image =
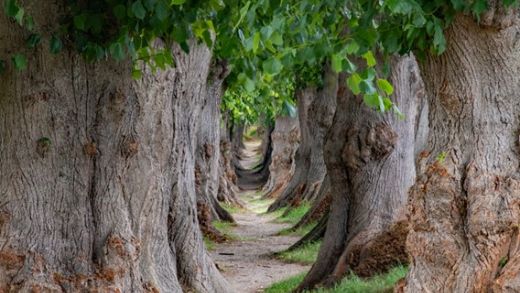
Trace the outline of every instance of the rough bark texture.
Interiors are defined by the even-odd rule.
[[[323,156],[323,151],[324,139],[327,132],[332,123],[336,106],[337,77],[330,68],[326,68],[324,75],[325,82],[323,88],[319,90],[312,88],[308,88],[299,92],[297,97],[298,101],[298,109],[301,134],[301,142],[295,156],[295,173],[291,180],[276,201],[269,207],[268,211],[271,212],[282,207],[289,205],[297,205],[301,202],[314,200],[321,189],[321,185],[326,175],[326,168]]]
[[[105,62],[88,66],[73,52],[64,52],[57,56],[48,53],[48,43],[35,53],[26,52],[30,61],[28,70],[16,73],[11,67],[0,79],[0,204],[1,208],[0,245],[0,290],[6,292],[78,292],[82,291],[125,292],[176,292],[192,290],[198,292],[228,292],[227,285],[206,253],[197,221],[194,179],[194,156],[196,123],[200,114],[196,109],[203,95],[211,54],[207,48],[193,45],[188,56],[178,48],[173,49],[178,67],[152,75],[146,68],[142,80],[133,81],[130,75],[130,64]],[[0,58],[7,59],[9,53],[23,50],[26,35],[0,13]],[[58,24],[55,13],[60,10],[55,1],[32,1],[25,9],[41,27],[51,28]]]
[[[220,150],[220,122],[221,118],[220,107],[221,99],[223,92],[223,82],[228,73],[227,65],[222,62],[215,62],[212,67],[208,81],[207,88],[207,92],[201,106],[202,107],[197,136],[197,144],[195,174],[198,206],[209,212],[199,212],[199,222],[204,233],[209,233],[214,234],[218,231],[212,227],[211,220],[221,220],[230,222],[234,222],[232,215],[223,208],[219,203],[217,199],[219,184],[219,161],[221,153]]]
[[[275,126],[274,130],[271,134],[272,147],[272,151],[269,169],[269,178],[263,188],[266,197],[277,197],[287,184],[294,173],[294,156],[299,144],[300,136],[300,131],[297,119],[289,117],[278,117],[275,122]]]
[[[236,186],[237,182],[237,177],[232,161],[233,155],[231,151],[232,146],[229,138],[226,126],[225,125],[221,128],[220,143],[219,174],[219,188],[217,198],[220,202],[224,202],[230,204],[242,207],[244,206],[243,202],[237,197],[238,187]]]
[[[520,249],[519,245],[520,197],[519,169],[520,57],[518,11],[505,12],[501,7],[501,1],[490,1],[490,11],[482,16],[480,26],[471,18],[459,15],[446,33],[447,50],[442,56],[428,56],[422,64],[422,72],[428,94],[430,111],[429,120],[431,128],[427,149],[423,154],[417,182],[411,192],[410,207],[411,230],[407,240],[407,250],[413,259],[410,272],[406,279],[404,292],[520,292]]]
[[[328,175],[326,175],[322,183],[319,191],[310,209],[309,210],[292,229],[295,230],[306,225],[312,224],[322,218],[329,213],[330,209],[330,205],[332,201],[332,195],[330,189],[330,180]]]
[[[317,260],[300,286],[299,290],[311,288],[320,283],[330,285],[340,280],[347,272],[352,271],[361,276],[368,276],[381,272],[398,263],[407,261],[404,246],[407,229],[405,213],[408,190],[415,180],[414,155],[414,143],[416,128],[417,104],[422,97],[423,89],[417,66],[413,58],[409,57],[393,62],[391,80],[396,89],[393,100],[406,115],[405,121],[400,119],[393,113],[382,114],[368,108],[360,97],[353,96],[342,81],[337,96],[337,110],[325,143],[325,158],[331,183],[332,201],[328,225]]]

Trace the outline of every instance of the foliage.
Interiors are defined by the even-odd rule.
[[[284,251],[278,254],[277,255],[277,259],[278,258],[286,262],[293,263],[312,264],[316,261],[321,243],[321,241],[317,241],[319,242],[308,243],[294,250],[288,251]]]
[[[66,1],[65,13],[56,31],[45,32],[16,0],[4,0],[4,13],[27,31],[26,44],[28,48],[35,48],[45,43],[51,52],[57,54],[65,48],[71,48],[81,53],[89,60],[103,60],[107,58],[118,60],[132,59],[136,65],[131,74],[136,78],[142,77],[139,64],[146,63],[154,69],[165,69],[176,64],[170,49],[174,42],[187,52],[194,41],[203,42],[213,50],[215,58],[227,60],[232,72],[226,80],[227,89],[223,105],[233,118],[245,117],[249,121],[256,121],[263,113],[269,118],[281,114],[284,105],[291,104],[295,89],[311,85],[320,85],[324,64],[329,63],[333,71],[346,73],[346,83],[355,95],[362,95],[366,104],[380,111],[397,110],[390,99],[393,92],[392,85],[384,78],[388,70],[387,57],[394,53],[405,54],[411,51],[420,57],[430,54],[440,54],[447,48],[444,32],[458,13],[472,14],[477,20],[488,7],[488,0],[388,0],[384,1],[364,0],[331,0],[327,1],[311,0],[208,0],[116,0]],[[8,58],[15,69],[22,70],[30,64],[27,57],[18,51]],[[508,7],[519,4],[517,0],[502,0],[503,4]],[[5,71],[7,60],[1,59],[0,71]]]
[[[398,266],[389,271],[388,273],[380,275],[367,279],[362,279],[354,275],[351,275],[346,278],[334,288],[326,289],[320,289],[314,290],[308,293],[370,293],[391,292],[393,287],[399,280],[405,276],[408,270],[405,266]],[[276,283],[266,289],[265,293],[284,293],[293,291],[301,282],[305,276],[305,274],[301,274]]]

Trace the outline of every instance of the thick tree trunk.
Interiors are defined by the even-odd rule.
[[[501,1],[491,2],[491,10],[482,16],[480,27],[472,18],[459,15],[446,33],[447,49],[442,56],[428,56],[421,67],[429,99],[431,133],[429,137],[427,149],[423,153],[417,182],[411,192],[410,207],[411,230],[407,240],[407,250],[413,259],[410,272],[406,279],[405,292],[520,292],[520,248],[519,244],[520,202],[519,164],[520,54],[518,37],[520,30],[517,11],[505,12],[495,6],[502,5]]]
[[[336,106],[337,76],[331,69],[327,67],[324,74],[325,83],[322,89],[318,90],[312,88],[308,88],[300,91],[297,97],[298,101],[298,109],[301,132],[301,142],[295,157],[295,173],[291,180],[276,201],[269,207],[268,211],[271,212],[277,209],[290,205],[297,205],[303,201],[310,201],[316,199],[327,171],[323,155],[323,151],[324,139],[327,132],[332,123]]]
[[[217,197],[220,202],[223,202],[237,206],[242,207],[244,206],[243,202],[237,197],[238,187],[236,186],[237,182],[237,177],[234,166],[232,166],[232,159],[233,155],[231,150],[232,146],[229,138],[226,124],[221,128],[220,143],[219,174],[219,188],[218,192]]]
[[[278,117],[275,122],[275,126],[274,130],[271,134],[272,148],[273,148],[269,167],[269,178],[263,188],[266,197],[276,197],[285,187],[294,173],[294,156],[299,144],[300,136],[300,131],[297,119],[289,117]]]
[[[291,230],[295,230],[306,225],[312,224],[322,218],[329,213],[330,209],[330,205],[332,201],[332,195],[330,189],[330,180],[328,175],[326,175],[322,183],[319,191],[316,198],[313,202],[312,206],[309,210]]]
[[[297,290],[310,289],[320,283],[330,285],[341,279],[347,272],[352,271],[361,276],[368,276],[384,271],[390,267],[406,260],[404,246],[407,229],[405,213],[407,193],[415,178],[414,157],[414,143],[416,128],[417,107],[422,95],[422,87],[417,66],[413,58],[409,57],[393,62],[391,80],[396,89],[393,100],[406,115],[405,120],[400,120],[394,113],[382,114],[368,108],[361,97],[354,96],[341,81],[337,99],[337,109],[332,126],[326,138],[325,157],[331,184],[332,201],[328,225],[317,261]],[[339,79],[344,81],[344,76]]]
[[[197,215],[200,227],[204,235],[217,242],[223,242],[227,238],[212,225],[213,220],[220,220],[234,223],[232,215],[219,204],[217,197],[219,185],[220,133],[220,122],[221,118],[220,107],[221,99],[223,92],[223,82],[228,73],[227,65],[222,62],[214,62],[208,79],[207,92],[201,106],[201,114],[197,134],[197,144],[195,168],[195,176],[197,200]]]
[[[64,52],[57,56],[49,54],[47,43],[35,54],[26,51],[30,61],[28,70],[17,72],[10,68],[6,74],[0,76],[0,200],[1,211],[0,244],[0,290],[7,292],[73,292],[88,291],[121,292],[177,292],[192,290],[198,292],[228,292],[227,285],[205,251],[197,221],[194,179],[195,128],[199,115],[197,107],[205,93],[205,84],[211,55],[208,49],[194,44],[187,56],[178,48],[173,49],[177,67],[154,75],[146,68],[143,79],[136,81],[131,80],[129,64],[105,62],[88,66],[74,52]],[[6,59],[9,53],[23,51],[25,35],[0,13],[0,56]],[[27,6],[26,10],[42,28],[51,28],[58,24],[56,12],[60,10],[53,1],[39,1]]]

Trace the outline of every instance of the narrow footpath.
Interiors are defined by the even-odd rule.
[[[239,196],[246,204],[246,209],[240,211],[233,214],[237,224],[230,229],[229,233],[233,236],[234,240],[215,245],[215,249],[211,251],[212,257],[224,276],[236,292],[243,293],[251,293],[264,292],[264,288],[273,283],[308,270],[311,266],[286,263],[274,257],[274,253],[282,251],[286,249],[298,240],[298,236],[281,236],[277,235],[280,231],[290,227],[289,224],[278,223],[274,221],[276,216],[271,214],[264,214],[271,201],[262,199],[261,190],[240,192]],[[243,153],[242,166],[251,167],[258,161],[260,145],[258,141],[245,142],[246,148]]]

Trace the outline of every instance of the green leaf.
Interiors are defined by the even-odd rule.
[[[354,94],[357,95],[361,93],[360,84],[360,83],[362,80],[362,79],[358,73],[354,73],[348,78],[347,79],[347,85]]]
[[[10,17],[14,18],[18,12],[20,8],[16,2],[16,0],[5,0],[4,2],[4,6],[5,14],[9,17]]]
[[[18,11],[14,17],[17,22],[20,26],[23,26],[23,20],[24,14],[25,12],[23,8],[19,8]]]
[[[32,16],[29,16],[25,17],[25,26],[29,31],[33,31],[34,29],[35,23],[34,25],[34,20]]]
[[[393,86],[387,80],[383,79],[377,79],[377,84],[378,88],[385,92],[388,95],[392,95],[394,90]]]
[[[35,48],[41,41],[41,36],[38,34],[33,33],[33,34],[30,35],[26,42],[28,47],[31,48]]]
[[[244,88],[245,88],[247,92],[252,93],[255,89],[255,82],[247,77],[244,80]]]
[[[155,12],[157,16],[157,18],[161,21],[163,21],[167,19],[169,15],[169,9],[165,3],[164,1],[159,1],[161,2],[158,2],[156,7],[155,8]]]
[[[333,54],[331,57],[331,66],[334,72],[338,73],[342,72],[343,67],[342,65],[344,58],[343,56],[337,54]]]
[[[142,71],[139,69],[133,69],[132,72],[132,77],[134,80],[138,80],[142,78]]]
[[[385,3],[392,13],[407,14],[409,14],[413,9],[413,2],[412,4],[410,0],[386,0]]]
[[[76,16],[75,16],[73,20],[74,26],[76,28],[83,31],[86,31],[86,23],[88,15],[84,13]]]
[[[273,44],[279,46],[283,45],[283,39],[282,35],[278,32],[277,31],[272,34],[270,39]]]
[[[345,48],[347,54],[356,54],[360,47],[359,46],[356,41],[350,41]]]
[[[372,108],[377,108],[379,105],[380,104],[379,100],[379,96],[377,93],[373,93],[371,94],[367,94],[363,95],[363,100],[365,103],[367,105]]]
[[[277,74],[282,70],[283,66],[279,59],[272,57],[267,60],[263,62],[263,70],[267,73],[272,75],[276,75]]]
[[[109,46],[109,51],[110,53],[114,58],[115,59],[119,61],[124,59],[125,57],[125,53],[123,47],[120,42],[115,42]]]
[[[117,19],[121,20],[125,18],[126,18],[127,14],[127,10],[125,6],[121,4],[119,4],[113,8],[113,12]]]
[[[373,51],[367,51],[364,55],[363,53],[363,58],[366,60],[367,66],[372,67],[373,67],[377,64],[376,61],[376,60],[372,52]]]
[[[185,0],[172,0],[171,3],[173,5],[181,5],[185,3],[187,1]]]
[[[471,9],[474,15],[479,19],[480,15],[488,9],[488,1],[486,0],[475,0],[472,5]]]
[[[434,27],[434,36],[433,43],[436,53],[440,55],[441,54],[445,51],[446,47],[446,41],[444,36],[443,29],[440,22],[436,18],[436,21]]]
[[[60,53],[63,48],[63,44],[62,42],[57,36],[53,35],[51,38],[50,43],[50,51],[52,54],[56,54]]]
[[[261,38],[261,36],[259,32],[256,32],[253,37],[252,48],[254,53],[256,53],[258,50]]]
[[[139,0],[133,3],[131,8],[132,10],[132,12],[138,19],[143,20],[146,14],[146,11],[141,1]]]
[[[26,69],[27,65],[27,59],[24,55],[20,54],[16,54],[12,57],[12,61],[16,69],[20,71]]]
[[[366,80],[362,80],[359,85],[359,87],[362,93],[366,94],[371,95],[376,93],[376,90],[372,82],[373,81]]]

